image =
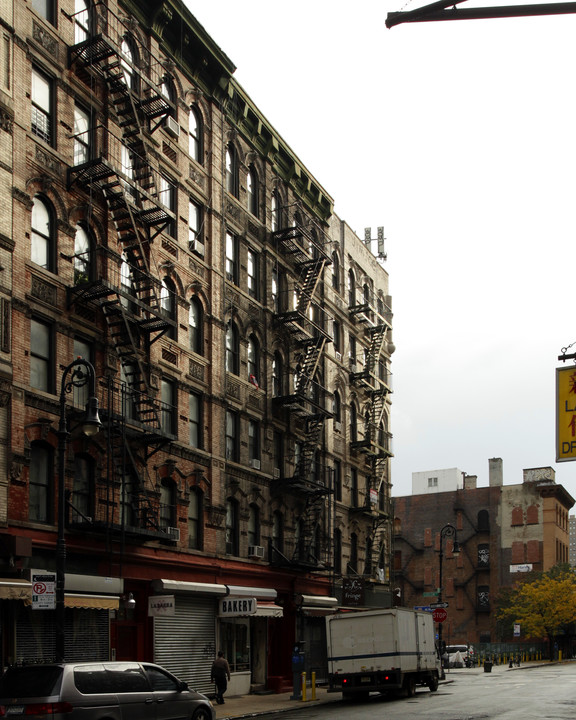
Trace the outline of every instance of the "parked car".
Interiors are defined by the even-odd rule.
[[[37,716],[48,716],[54,720],[215,720],[215,711],[207,697],[190,689],[188,685],[160,666],[151,663],[129,662],[96,662],[35,664],[9,667],[0,678],[0,717]]]
[[[450,645],[446,646],[446,653],[448,656],[448,667],[452,668],[455,667],[472,667],[474,660],[474,652],[473,647],[465,644],[459,644],[457,645]]]

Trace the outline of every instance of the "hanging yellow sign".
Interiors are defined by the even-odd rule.
[[[556,368],[556,462],[576,460],[576,366]]]

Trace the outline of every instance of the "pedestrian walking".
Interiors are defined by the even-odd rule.
[[[215,683],[216,687],[216,700],[218,704],[224,704],[224,700],[223,696],[227,688],[227,684],[230,679],[230,670],[228,662],[224,656],[223,651],[219,650],[217,656],[212,665],[211,672],[211,681]]]

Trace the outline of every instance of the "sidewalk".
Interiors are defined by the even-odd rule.
[[[223,720],[255,717],[261,714],[286,712],[301,709],[303,710],[323,704],[342,701],[342,693],[328,693],[326,687],[316,687],[316,700],[311,700],[311,689],[307,687],[307,701],[291,700],[292,692],[263,694],[252,694],[241,696],[225,696],[225,705],[218,705],[213,701],[217,720]],[[440,684],[452,683],[460,675],[480,674],[484,672],[483,666],[470,668],[452,669],[446,671],[446,677]],[[524,663],[519,667],[509,668],[507,664],[494,665],[491,672],[495,674],[506,671],[527,669],[543,665],[550,665],[549,661]]]

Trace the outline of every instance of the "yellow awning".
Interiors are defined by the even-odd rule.
[[[29,581],[23,580],[2,580],[0,583],[0,599],[13,600],[21,600],[25,602],[25,604],[31,604],[32,599],[31,584]]]
[[[65,593],[65,607],[70,608],[95,609],[99,609],[118,610],[120,598],[118,596],[98,595],[86,595]]]

